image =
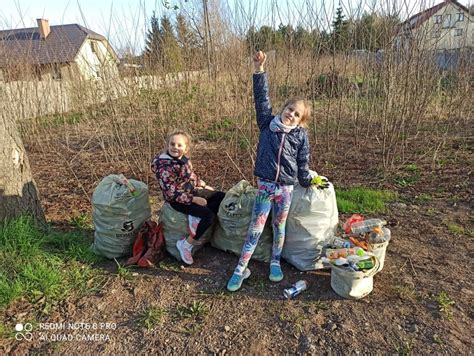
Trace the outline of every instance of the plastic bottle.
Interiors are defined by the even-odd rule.
[[[331,241],[330,245],[336,248],[350,248],[354,246],[350,241],[339,237],[335,236],[333,240]]]
[[[370,232],[371,231],[375,228],[380,228],[387,223],[386,222],[386,221],[379,219],[367,219],[369,220],[365,220],[353,223],[350,227],[351,233],[355,235],[358,235]]]
[[[375,229],[370,233],[368,242],[372,244],[379,243],[383,243],[390,240],[391,236],[391,234],[390,230],[384,227],[380,229]]]
[[[359,247],[355,247],[357,248],[350,248],[334,249],[330,249],[326,250],[326,255],[330,260],[334,260],[341,257],[346,257],[350,255],[364,256],[366,254],[364,250]]]

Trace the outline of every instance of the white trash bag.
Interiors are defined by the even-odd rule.
[[[338,221],[338,212],[335,192],[333,184],[329,183],[329,187],[325,189],[319,189],[315,186],[304,188],[298,184],[294,186],[294,191],[286,225],[286,236],[284,246],[282,252],[282,257],[288,262],[301,271],[305,271],[325,268],[329,268],[328,264],[321,261],[323,247],[329,243],[334,236]],[[310,171],[313,176],[318,173]]]

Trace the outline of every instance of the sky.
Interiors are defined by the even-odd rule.
[[[36,18],[43,18],[48,19],[50,25],[77,23],[86,27],[108,38],[112,45],[118,53],[122,53],[128,47],[136,53],[143,49],[149,19],[154,10],[159,18],[163,13],[172,16],[177,12],[171,8],[175,5],[192,13],[192,4],[200,0],[0,0],[0,30],[29,27],[36,27]],[[307,29],[319,24],[320,28],[328,25],[332,19],[336,8],[340,2],[345,13],[355,13],[375,9],[379,11],[389,11],[389,7],[402,9],[401,18],[411,15],[425,8],[433,6],[442,0],[425,0],[342,0],[338,1],[322,0],[221,0],[221,6],[225,7],[234,25],[233,32],[248,28],[252,24],[258,26],[263,24],[276,26],[281,23],[303,24]],[[466,6],[470,6],[473,0],[461,0],[460,3]],[[312,15],[308,15],[308,4],[311,4]],[[207,0],[211,3],[219,0]],[[317,18],[318,24],[313,23]]]

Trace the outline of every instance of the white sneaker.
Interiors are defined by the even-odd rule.
[[[189,265],[193,264],[193,259],[191,251],[192,251],[192,245],[188,243],[185,239],[181,239],[177,241],[176,246],[180,254],[182,261]]]

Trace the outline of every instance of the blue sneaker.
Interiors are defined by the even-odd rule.
[[[227,290],[232,292],[236,291],[241,288],[242,282],[250,276],[251,272],[247,267],[242,275],[236,274],[235,271],[227,284]]]
[[[282,270],[280,265],[275,264],[271,264],[270,267],[270,272],[269,279],[274,282],[280,282],[284,278]]]

